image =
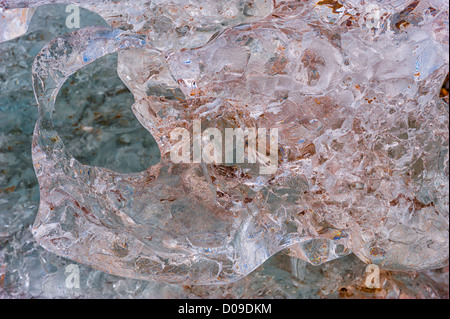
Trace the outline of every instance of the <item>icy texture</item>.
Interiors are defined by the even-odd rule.
[[[28,26],[35,10],[34,8],[26,8],[22,9],[15,9],[4,11],[0,10],[0,42],[7,41],[19,37],[23,35],[27,32]]]
[[[365,262],[378,264],[385,269],[418,270],[445,266],[448,257],[448,106],[437,96],[448,69],[448,1],[374,1],[362,5],[359,1],[257,2],[244,6],[241,1],[202,1],[187,5],[185,1],[155,1],[132,7],[125,1],[116,3],[79,1],[81,5],[102,15],[110,25],[129,31],[101,27],[85,28],[54,40],[38,54],[33,68],[35,93],[39,104],[39,116],[33,141],[33,159],[40,186],[41,201],[33,232],[35,239],[47,250],[116,275],[169,282],[204,284],[230,282],[244,277],[278,251],[288,248],[291,255],[317,265],[353,252]],[[55,100],[61,87],[69,76],[100,57],[118,51],[119,57],[118,73],[134,96],[133,111],[140,122],[155,137],[161,153],[161,162],[140,173],[125,174],[83,164],[68,152],[52,123]],[[201,119],[205,127],[252,127],[279,128],[280,146],[278,172],[272,176],[260,176],[257,167],[250,165],[174,165],[167,156],[172,146],[168,135],[174,127],[191,128],[193,119]],[[6,10],[26,5],[27,1],[5,1]],[[224,2],[232,9],[219,8]]]
[[[151,37],[153,46],[161,50],[171,50],[197,47],[206,43],[217,33],[229,26],[233,26],[242,23],[256,21],[270,14],[273,10],[273,2],[268,0],[230,0],[224,1],[202,0],[191,1],[179,0],[128,0],[120,1],[108,0],[102,1],[80,0],[76,1],[64,0],[50,1],[42,0],[6,1],[3,5],[5,9],[28,6],[32,7],[47,3],[73,3],[97,13],[105,19],[110,26],[128,30]]]
[[[238,281],[227,285],[205,286],[189,286],[162,284],[150,281],[128,279],[110,275],[80,264],[80,288],[70,290],[64,285],[68,274],[64,272],[73,262],[46,251],[35,242],[28,228],[10,237],[8,245],[0,251],[0,263],[8,266],[0,268],[0,298],[188,298],[192,299],[205,298],[284,298],[388,298],[392,299],[403,298],[448,298],[448,266],[444,269],[415,272],[381,271],[381,288],[374,290],[365,288],[365,264],[352,255],[318,266],[313,266],[304,261],[280,253],[271,258],[255,271]]]

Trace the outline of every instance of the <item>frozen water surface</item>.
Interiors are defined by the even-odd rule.
[[[0,31],[1,129],[0,138],[0,296],[5,297],[84,297],[264,297],[309,298],[315,297],[440,298],[448,296],[448,106],[438,95],[448,71],[448,1],[249,1],[133,1],[59,1],[58,5],[47,6],[45,1],[5,1],[1,3]],[[278,128],[278,169],[271,174],[261,174],[258,164],[174,164],[169,154],[175,143],[169,136],[173,129],[182,127],[191,132],[196,119],[206,128]],[[383,287],[373,292],[364,288],[364,268],[369,263],[381,267]],[[74,291],[65,287],[66,267],[76,261],[81,273],[81,288]],[[74,31],[65,26],[67,3],[81,6],[80,28]],[[254,154],[261,165],[263,154]]]

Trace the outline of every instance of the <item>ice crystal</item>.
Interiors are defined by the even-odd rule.
[[[211,0],[93,1],[56,1],[62,3],[75,3],[102,16],[110,27],[87,27],[54,39],[37,55],[33,67],[33,83],[39,111],[32,147],[34,168],[39,181],[40,205],[33,229],[34,239],[47,250],[115,275],[170,283],[199,284],[229,283],[246,276],[274,254],[285,249],[292,256],[316,265],[353,254],[366,263],[376,264],[385,269],[409,271],[443,267],[448,261],[449,164],[448,145],[448,105],[438,96],[448,69],[448,1],[429,0],[337,1],[215,1]],[[53,115],[58,109],[57,96],[68,78],[98,59],[118,51],[118,75],[134,96],[133,113],[156,141],[160,154],[160,162],[139,172],[128,173],[83,163],[69,152],[53,123]],[[194,120],[201,120],[203,127],[226,128],[277,128],[279,133],[278,168],[274,174],[264,175],[253,164],[174,164],[169,155],[175,142],[169,137],[174,128],[185,128],[192,133]],[[28,22],[7,12],[30,9],[47,1],[6,1],[0,3],[6,17],[11,17],[18,26],[0,40],[8,40],[25,33]],[[11,20],[1,18],[0,31],[12,24]]]

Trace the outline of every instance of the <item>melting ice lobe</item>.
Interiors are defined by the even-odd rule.
[[[125,277],[188,284],[214,284],[232,282],[247,275],[271,256],[284,249],[291,255],[316,265],[353,253],[365,262],[389,269],[413,270],[441,267],[448,261],[448,200],[449,196],[448,107],[438,95],[441,84],[448,73],[448,1],[324,1],[222,1],[156,0],[137,3],[128,1],[72,1],[100,14],[111,26],[84,28],[53,40],[38,55],[33,66],[33,83],[39,111],[32,147],[34,168],[40,185],[40,205],[33,229],[34,237],[45,249],[104,271]],[[118,74],[134,96],[133,111],[139,121],[157,141],[161,156],[159,163],[139,173],[125,174],[81,163],[68,152],[52,125],[52,115],[59,90],[68,77],[95,60],[114,52],[119,52]],[[176,127],[192,131],[195,120],[213,128],[277,128],[279,149],[277,171],[269,175],[260,174],[259,166],[251,163],[172,163],[169,154],[175,143],[169,136]],[[45,1],[6,1],[1,2],[2,13],[0,41],[6,41],[25,33],[30,12]]]

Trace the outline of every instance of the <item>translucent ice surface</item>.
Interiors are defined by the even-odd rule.
[[[14,9],[3,11],[2,9],[0,12],[0,42],[7,41],[21,36],[27,32],[28,26],[35,10],[34,8],[25,8],[21,9]]]
[[[32,148],[34,169],[39,180],[40,200],[32,234],[40,246],[53,253],[119,276],[170,283],[197,284],[231,283],[246,276],[282,249],[300,263],[318,265],[353,254],[365,263],[377,264],[384,270],[416,271],[445,267],[448,262],[449,165],[448,142],[448,105],[438,95],[448,71],[448,1],[427,0],[417,1],[222,1],[155,0],[145,1],[78,1],[73,2],[102,16],[109,26],[85,27],[51,40],[38,54],[33,65],[33,88],[39,108]],[[98,152],[116,160],[104,161],[88,154],[75,154],[77,143],[70,146],[55,123],[64,86],[92,63],[108,59],[112,54],[118,54],[117,74],[134,97],[129,106],[137,119],[120,143],[133,146],[115,156],[113,143],[100,147]],[[200,119],[203,128],[236,129],[266,128],[278,130],[278,156],[276,172],[261,174],[260,165],[245,163],[174,163],[170,156],[176,142],[169,137],[176,127],[192,132]],[[2,13],[36,7],[47,1],[6,1],[1,2]],[[7,40],[24,33],[25,22],[12,16],[18,27]],[[77,100],[64,100],[66,104],[81,105],[89,112],[91,100],[84,104]],[[95,127],[80,126],[81,131],[95,135]],[[100,73],[86,82],[106,81]],[[256,159],[261,165],[264,156],[258,152]],[[64,122],[64,112],[57,121]],[[108,104],[99,111],[107,112]]]

